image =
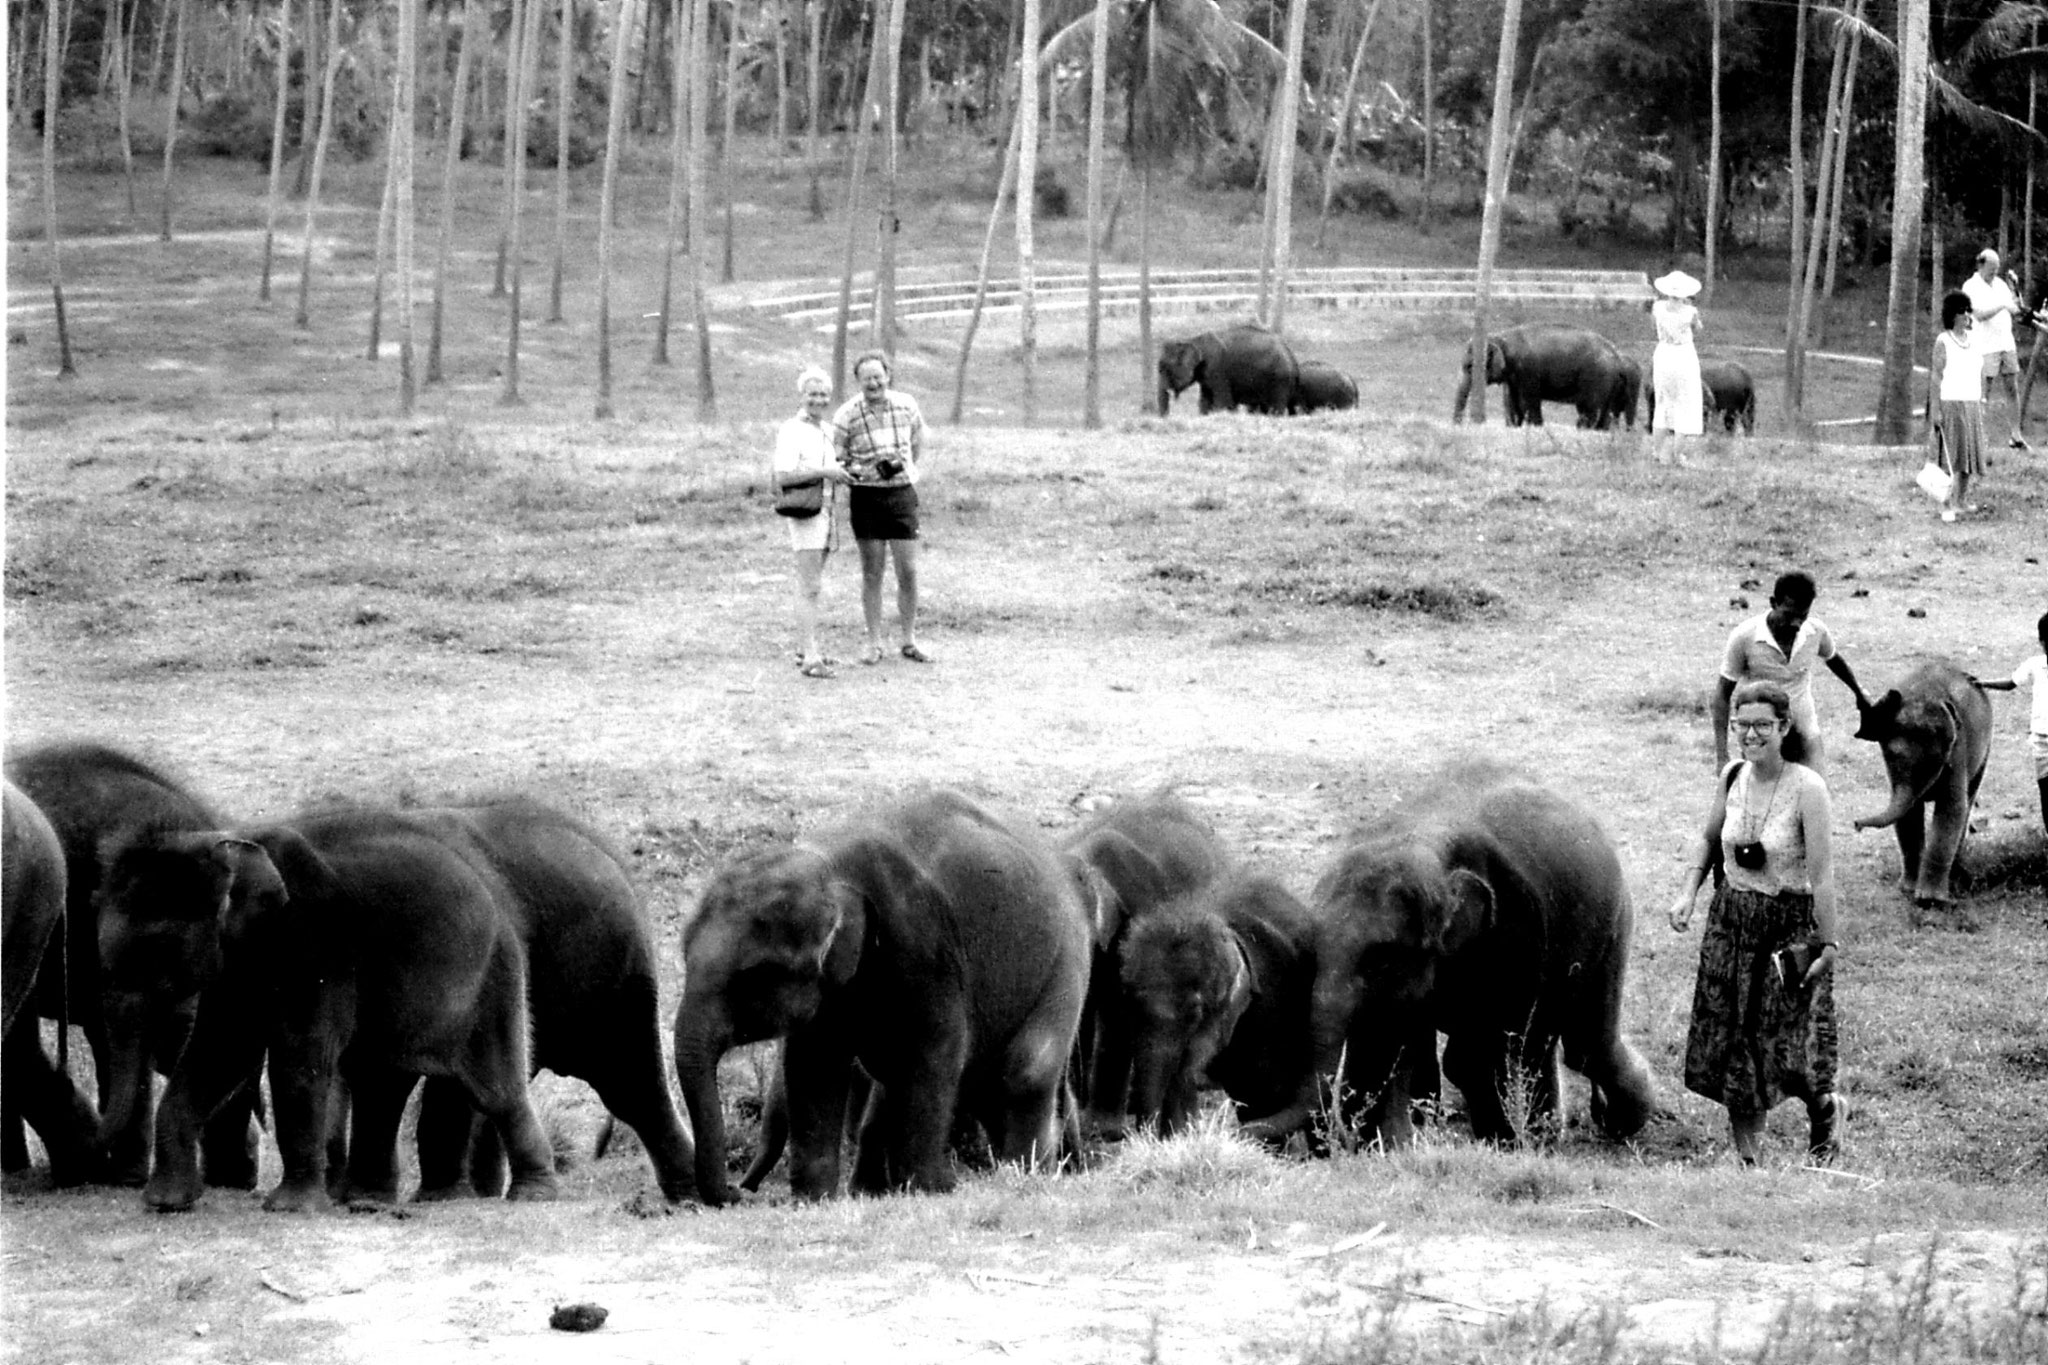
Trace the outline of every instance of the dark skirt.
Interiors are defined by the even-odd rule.
[[[1986,439],[1983,424],[1983,404],[1979,402],[1945,400],[1938,403],[1939,417],[1937,437],[1942,465],[1952,474],[1980,475],[1984,472]]]
[[[1704,928],[1684,1069],[1686,1088],[1726,1106],[1734,1114],[1763,1114],[1786,1096],[1809,1100],[1834,1091],[1838,1057],[1838,1038],[1830,970],[1810,989],[1779,980],[1770,960],[1773,953],[1790,943],[1803,943],[1814,935],[1811,895],[1801,893],[1762,894],[1723,886],[1716,891]]]

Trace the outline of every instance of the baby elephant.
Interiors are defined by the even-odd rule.
[[[1185,1128],[1194,1116],[1201,1088],[1222,1087],[1244,1115],[1271,1113],[1291,1100],[1310,1068],[1308,1004],[1314,981],[1313,922],[1308,909],[1274,878],[1238,873],[1137,923],[1122,951],[1121,975],[1135,1034],[1132,1107],[1141,1126],[1155,1124],[1167,1135]]]
[[[1323,410],[1343,410],[1356,408],[1358,401],[1357,385],[1348,374],[1325,362],[1311,360],[1300,362],[1290,413],[1305,414]]]
[[[1987,765],[1992,715],[1987,696],[1970,675],[1943,659],[1921,664],[1863,712],[1856,736],[1879,744],[1891,783],[1891,797],[1884,811],[1855,820],[1857,830],[1893,826],[1902,857],[1901,884],[1921,906],[1949,903],[1951,873],[1960,872],[1970,810]],[[1933,808],[1931,839],[1923,825],[1923,806]]]

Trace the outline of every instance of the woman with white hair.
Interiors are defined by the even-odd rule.
[[[805,677],[824,679],[835,677],[834,661],[821,654],[817,639],[818,604],[823,568],[835,540],[836,485],[847,483],[847,475],[836,461],[828,414],[833,392],[829,376],[816,365],[806,366],[796,378],[801,407],[797,415],[784,422],[778,431],[773,462],[773,481],[779,495],[815,488],[817,509],[808,513],[783,505],[787,499],[778,497],[778,507],[788,528],[796,566],[795,610],[800,642],[798,663]]]
[[[1654,430],[1684,435],[1702,435],[1704,427],[1703,386],[1693,337],[1702,325],[1697,308],[1689,300],[1701,291],[1700,281],[1681,271],[1672,271],[1652,283],[1659,296],[1651,309],[1657,342],[1652,359],[1652,382],[1656,413]]]

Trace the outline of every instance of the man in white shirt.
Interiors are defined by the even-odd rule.
[[[1985,400],[1988,406],[1993,376],[2001,377],[2011,416],[2009,446],[2015,449],[2030,449],[2020,430],[2018,383],[2019,364],[2013,323],[2024,314],[2013,286],[1998,274],[2000,259],[1996,251],[1986,247],[1977,258],[1977,271],[1964,281],[1961,288],[1969,298],[1976,322],[1972,335],[1973,348],[1984,357]]]

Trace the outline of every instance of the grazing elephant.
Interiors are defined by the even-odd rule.
[[[1951,873],[1961,879],[1970,810],[1987,765],[1992,721],[1990,702],[1974,678],[1944,659],[1919,665],[1862,713],[1856,736],[1879,745],[1891,784],[1891,800],[1882,812],[1854,820],[1856,830],[1893,826],[1902,857],[1901,886],[1923,907],[1949,903]],[[1933,806],[1931,840],[1923,825],[1923,806]]]
[[[0,1008],[0,1036],[5,1038],[6,1096],[17,1123],[24,1121],[39,1134],[49,1155],[52,1179],[59,1185],[81,1183],[93,1173],[96,1115],[62,1068],[53,1064],[41,1044],[38,1012],[27,1005],[47,951],[64,927],[66,874],[63,849],[53,828],[34,802],[10,781],[4,785],[4,813],[0,813],[4,843],[0,852],[0,907],[4,907],[4,928],[0,928],[0,980],[4,980],[4,1008]],[[27,1165],[25,1144],[17,1169]]]
[[[1156,1123],[1167,1135],[1185,1128],[1194,1115],[1200,1089],[1210,1085],[1225,1090],[1243,1116],[1269,1114],[1291,1102],[1309,1071],[1309,1001],[1314,982],[1314,921],[1305,905],[1269,876],[1237,874],[1225,878],[1134,925],[1123,948],[1120,976],[1135,1024],[1132,1109],[1141,1125]]]
[[[1063,846],[1090,909],[1096,936],[1075,1068],[1085,1131],[1110,1134],[1124,1128],[1131,1073],[1133,1035],[1137,1027],[1134,1005],[1119,976],[1123,949],[1132,928],[1163,905],[1199,890],[1230,869],[1231,858],[1212,828],[1176,795],[1163,791],[1118,802],[1093,816]]]
[[[93,1053],[99,1091],[100,1131],[89,1160],[66,1139],[67,1160],[51,1174],[60,1183],[97,1181],[140,1186],[148,1175],[149,1123],[153,1100],[149,1066],[119,1068],[116,1055],[125,1047],[139,1048],[161,1074],[172,1074],[192,1026],[193,1000],[166,1000],[148,1020],[120,1018],[106,998],[99,955],[99,911],[103,852],[141,830],[173,831],[219,828],[221,821],[204,802],[168,777],[128,754],[98,744],[68,743],[31,748],[8,759],[7,775],[45,814],[63,849],[66,875],[66,932],[49,943],[26,1015],[68,1020],[82,1029]],[[208,1181],[217,1185],[251,1190],[256,1185],[257,1131],[251,1123],[258,1092],[251,1079],[208,1127],[205,1139]],[[5,1088],[10,1095],[54,1088],[51,1069],[33,1029],[25,1029],[8,1054]],[[26,1165],[26,1151],[16,1152],[19,1118],[10,1112],[5,1126],[10,1170]],[[120,1122],[105,1122],[108,1113],[122,1114]]]
[[[110,990],[139,1003],[198,996],[195,1023],[157,1115],[156,1160],[144,1195],[149,1207],[167,1211],[189,1208],[202,1194],[195,1134],[267,1054],[282,1181],[265,1200],[267,1210],[303,1210],[324,1205],[330,1112],[341,1079],[352,1105],[347,1192],[384,1200],[396,1197],[395,1139],[403,1107],[422,1074],[451,1078],[496,1128],[512,1164],[511,1198],[548,1199],[556,1194],[552,1152],[530,1102],[529,974],[517,897],[491,864],[466,853],[428,823],[390,812],[339,811],[241,834],[182,831],[126,843],[108,863],[101,926],[103,960]]]
[[[1636,426],[1638,401],[1643,391],[1643,373],[1641,367],[1633,358],[1623,355],[1609,403],[1598,426],[1602,429],[1611,429],[1622,423],[1632,431]]]
[[[1158,365],[1158,405],[1161,416],[1169,412],[1172,398],[1192,385],[1198,385],[1201,413],[1242,407],[1252,412],[1286,415],[1294,404],[1299,367],[1291,347],[1276,334],[1257,324],[1243,324],[1163,344]]]
[[[609,1112],[639,1135],[666,1198],[680,1201],[694,1190],[694,1154],[670,1094],[661,1048],[657,962],[651,929],[624,865],[602,837],[589,827],[536,801],[512,799],[477,806],[404,812],[462,853],[487,864],[502,880],[527,958],[532,1029],[532,1066],[589,1082]],[[420,1119],[421,1199],[448,1197],[461,1191],[475,1112],[457,1081],[429,1081]],[[480,1126],[470,1185],[480,1194],[497,1195],[504,1174],[491,1129]]]
[[[1743,434],[1753,435],[1756,412],[1755,384],[1751,373],[1740,363],[1732,361],[1702,361],[1700,366],[1705,424],[1710,427],[1718,414],[1725,432],[1733,434],[1740,423]],[[1648,410],[1646,425],[1655,429],[1655,394],[1653,389],[1647,394]]]
[[[1618,385],[1626,360],[1608,338],[1582,328],[1548,324],[1524,324],[1490,336],[1486,350],[1486,383],[1505,386],[1505,419],[1508,426],[1543,425],[1542,402],[1569,402],[1578,410],[1578,427],[1606,429],[1613,421]],[[1462,364],[1453,417],[1462,423],[1471,387],[1471,355],[1469,349]]]
[[[807,845],[774,849],[730,863],[712,880],[684,933],[685,992],[675,1020],[676,1069],[695,1132],[698,1194],[708,1204],[732,1202],[717,1063],[730,1047],[781,1036],[794,1192],[812,1200],[838,1194],[841,1141],[854,1062],[875,1081],[875,1093],[860,1131],[854,1188],[863,1192],[951,1189],[947,1144],[957,1112],[981,1124],[999,1160],[1049,1165],[1059,1151],[1059,1099],[1086,989],[1090,926],[1071,877],[1057,857],[962,795],[942,789],[886,807]]]
[[[1592,1083],[1594,1121],[1612,1138],[1640,1129],[1655,1104],[1650,1072],[1618,1031],[1633,909],[1615,847],[1593,817],[1556,794],[1489,764],[1453,768],[1359,833],[1317,885],[1316,979],[1311,1010],[1315,1071],[1291,1110],[1259,1126],[1274,1137],[1305,1122],[1316,1101],[1319,1078],[1333,1073],[1344,1054],[1347,1116],[1361,1120],[1364,1136],[1400,1146],[1412,1140],[1412,1078],[1432,1074],[1437,1033],[1447,1034],[1441,1069],[1462,1092],[1476,1137],[1506,1141],[1554,1116],[1558,1102],[1557,1050]]]
[[[1299,367],[1291,412],[1299,414],[1312,413],[1321,410],[1343,410],[1355,408],[1358,402],[1357,385],[1349,375],[1322,361],[1301,361]]]

